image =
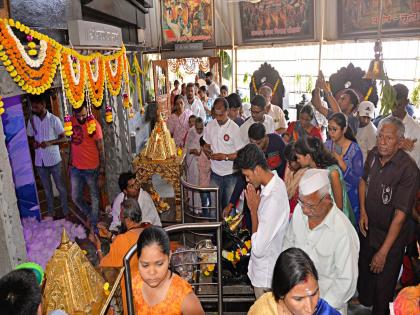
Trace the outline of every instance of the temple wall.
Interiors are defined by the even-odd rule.
[[[0,277],[7,273],[17,265],[25,261],[26,259],[26,251],[22,228],[14,187],[9,159],[5,143],[5,138],[3,130],[3,125],[0,118]]]

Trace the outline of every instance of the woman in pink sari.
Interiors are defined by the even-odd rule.
[[[189,109],[184,110],[184,103],[182,95],[177,95],[174,100],[174,105],[173,112],[167,121],[167,126],[171,134],[174,138],[176,146],[179,147],[184,147],[184,140],[189,129],[189,117],[193,114]]]

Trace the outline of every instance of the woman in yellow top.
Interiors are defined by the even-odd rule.
[[[190,315],[203,315],[204,311],[197,297],[193,292],[190,284],[174,273],[170,269],[170,241],[166,232],[160,227],[151,226],[143,231],[138,240],[137,245],[137,254],[139,261],[139,274],[133,277],[133,293],[136,311],[137,315],[145,314],[150,315],[158,314],[173,315],[187,314]]]
[[[272,292],[268,292],[261,296],[254,304],[249,311],[248,315],[287,315],[291,314],[296,315],[340,315],[340,313],[332,307],[324,300],[320,298],[318,282],[318,273],[313,263],[307,254],[303,250],[296,248],[289,248],[279,255],[275,265],[272,282]]]

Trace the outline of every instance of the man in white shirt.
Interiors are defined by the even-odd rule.
[[[205,81],[208,87],[208,93],[210,98],[215,99],[219,97],[220,95],[220,89],[218,85],[213,81],[213,73],[209,71],[205,75]]]
[[[236,153],[242,146],[242,142],[240,137],[239,128],[235,122],[228,118],[228,101],[224,98],[217,98],[214,103],[213,107],[214,119],[208,123],[205,129],[203,138],[206,143],[204,147],[204,151],[211,160],[211,166],[210,185],[219,187],[220,191],[220,203],[221,210],[227,206],[236,182],[236,178],[233,167],[233,161],[236,157]]]
[[[420,127],[419,123],[412,118],[406,111],[406,107],[409,102],[408,97],[409,90],[405,85],[401,84],[397,84],[393,86],[396,94],[397,103],[395,108],[392,112],[392,115],[401,119],[404,125],[405,129],[404,138],[405,138],[402,142],[402,147],[414,160],[420,169]]]
[[[236,169],[240,169],[245,177],[247,182],[247,186],[245,194],[250,211],[252,224],[251,251],[251,256],[248,268],[248,275],[254,288],[254,292],[257,299],[266,292],[270,290],[275,262],[282,251],[283,239],[287,230],[288,220],[290,210],[286,188],[284,183],[277,174],[273,174],[269,168],[264,152],[254,144],[248,144],[238,152],[237,157],[234,163]],[[261,192],[257,194],[256,189],[261,186]]]
[[[272,97],[272,90],[270,87],[266,86],[262,86],[259,90],[259,94],[263,96],[265,100],[266,103],[265,108],[265,113],[273,118],[274,124],[275,132],[279,134],[283,134],[287,129],[287,124],[283,110],[278,106],[271,103]]]
[[[365,162],[367,157],[368,152],[373,149],[376,145],[376,137],[377,129],[371,120],[374,118],[374,104],[369,101],[363,101],[359,104],[357,112],[357,116],[359,120],[359,127],[357,132],[356,137],[358,144],[361,149],[363,156],[363,162]]]
[[[142,189],[138,187],[135,174],[129,172],[120,174],[118,182],[121,191],[116,197],[113,202],[112,207],[112,214],[113,220],[110,226],[109,230],[114,231],[118,231],[118,228],[121,224],[120,218],[121,206],[122,201],[127,198],[133,198],[137,200],[139,204],[142,214],[142,222],[148,222],[156,226],[162,226],[159,216],[153,201],[148,193]]]
[[[299,182],[299,198],[284,240],[283,250],[293,247],[299,248],[305,251],[313,261],[318,272],[319,278],[320,296],[342,314],[347,314],[347,301],[355,294],[358,275],[358,258],[360,245],[357,233],[349,220],[335,204],[330,194],[330,187],[328,171],[321,169],[308,169]]]
[[[63,214],[66,217],[69,213],[67,197],[67,190],[62,177],[62,161],[58,144],[67,142],[65,135],[63,126],[59,118],[48,111],[46,107],[46,102],[48,97],[47,93],[42,95],[29,95],[33,116],[29,119],[27,127],[27,133],[30,143],[35,150],[35,167],[39,175],[43,187],[45,191],[47,202],[48,216],[54,216],[54,197],[52,188],[51,175],[59,192]]]
[[[274,133],[275,129],[275,126],[273,118],[265,113],[266,102],[264,97],[260,95],[256,95],[251,101],[251,116],[241,125],[240,129],[241,139],[244,145],[249,143],[248,131],[252,124],[259,122],[264,125],[266,130],[266,134]]]
[[[194,83],[188,83],[186,89],[186,94],[184,98],[184,110],[187,109],[191,110],[192,112],[196,117],[201,117],[205,122],[206,116],[206,111],[200,99],[196,96],[195,95],[195,88]]]

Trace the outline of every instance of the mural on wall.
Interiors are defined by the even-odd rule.
[[[31,157],[26,131],[25,120],[20,96],[3,98],[5,111],[1,117],[4,129],[5,138],[6,145],[8,152],[15,186],[16,196],[21,217],[35,217],[40,218],[40,210],[37,196],[37,192]]]
[[[339,36],[344,37],[351,37],[372,36],[377,35],[379,7],[380,0],[371,1],[359,0],[340,0],[338,3],[338,20]],[[386,34],[411,33],[420,33],[420,0],[383,0],[383,11],[382,32]]]
[[[281,1],[275,0],[263,0],[255,4],[243,2],[240,3],[240,14],[243,42],[258,41],[281,40],[309,39],[314,38],[314,0],[285,0]]]
[[[213,0],[161,0],[163,44],[165,45],[178,43],[195,42],[212,43],[214,40],[213,13]]]

